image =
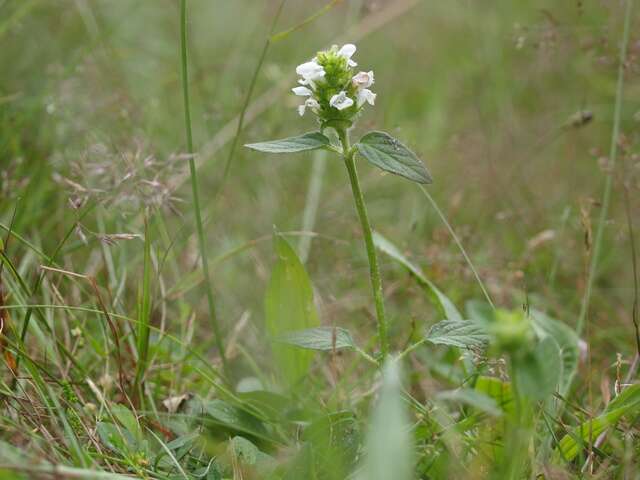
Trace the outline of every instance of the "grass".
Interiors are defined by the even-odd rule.
[[[0,57],[0,478],[397,479],[637,478],[640,401],[637,372],[637,270],[634,240],[639,202],[639,11],[635,2],[498,2],[490,8],[473,2],[335,1],[212,2],[205,0],[34,2],[0,2]],[[353,141],[369,130],[385,130],[419,153],[435,180],[421,191],[402,178],[381,174],[357,156],[359,183],[372,224],[386,318],[389,358],[382,368],[367,255],[346,169],[330,152],[267,157],[238,147],[241,143],[291,136],[317,128],[309,117],[298,118],[290,88],[295,85],[295,66],[327,46],[354,41],[359,65],[376,71],[376,106],[367,109],[352,133]],[[297,324],[314,330],[291,335]]]

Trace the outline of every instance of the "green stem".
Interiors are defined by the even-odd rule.
[[[221,357],[224,376],[228,378],[228,366],[221,334],[215,310],[215,304],[209,271],[202,218],[199,199],[197,175],[193,151],[193,144],[189,95],[187,59],[186,16],[186,0],[181,0],[180,6],[181,14],[181,62],[182,84],[185,119],[185,125],[191,182],[199,247],[209,311],[209,315],[216,345]]]
[[[360,221],[364,237],[369,263],[371,284],[375,303],[378,326],[378,333],[380,346],[381,360],[383,363],[389,351],[388,332],[383,297],[383,291],[378,261],[372,234],[372,230],[359,181],[354,158],[356,152],[351,149],[348,133],[345,129],[339,129],[337,132],[341,142],[343,150],[343,158],[348,172],[355,204]]]
[[[600,211],[600,215],[593,245],[593,251],[587,277],[587,283],[584,295],[582,300],[580,313],[577,321],[576,332],[581,335],[586,324],[595,279],[600,258],[600,253],[602,248],[604,228],[607,223],[612,190],[613,174],[609,172],[606,176]],[[609,156],[611,172],[614,171],[617,156],[622,106],[622,94],[623,88],[627,46],[629,41],[632,8],[634,1],[627,0],[625,14],[623,37],[621,42],[614,111],[613,126]]]

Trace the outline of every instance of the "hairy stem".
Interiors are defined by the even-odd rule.
[[[348,133],[345,129],[340,129],[338,133],[343,149],[343,158],[348,172],[355,204],[361,225],[365,242],[370,270],[370,279],[375,303],[378,326],[378,330],[381,358],[381,363],[385,360],[389,350],[388,333],[383,297],[383,292],[378,261],[372,234],[372,230],[360,185],[356,168],[354,156],[354,152],[351,148]]]
[[[189,156],[189,163],[192,191],[199,247],[209,311],[209,316],[214,336],[215,343],[221,357],[224,375],[228,380],[228,367],[225,354],[225,350],[215,310],[215,304],[209,270],[206,249],[203,225],[199,199],[197,175],[193,151],[193,145],[188,80],[187,56],[186,19],[186,0],[181,0],[180,6],[181,14],[181,62],[182,84],[185,119],[185,125],[187,144],[187,152]]]

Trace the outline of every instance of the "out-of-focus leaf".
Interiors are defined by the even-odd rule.
[[[411,427],[406,410],[406,406],[402,396],[400,366],[396,360],[389,360],[384,367],[383,374],[383,385],[378,402],[374,409],[367,435],[365,457],[361,470],[354,476],[358,480],[413,480],[414,448]]]
[[[448,320],[463,320],[463,318],[455,306],[447,296],[439,290],[433,282],[427,278],[423,271],[402,254],[400,250],[389,240],[377,232],[374,232],[373,237],[374,243],[378,249],[389,256],[403,266],[415,277],[418,282],[427,292],[432,300],[439,309],[441,314]]]
[[[392,136],[384,132],[374,131],[365,134],[355,146],[361,155],[367,159],[371,164],[383,170],[403,177],[418,183],[425,184],[432,183],[432,177],[420,159],[414,153]]]
[[[142,439],[142,432],[139,425],[138,421],[135,415],[126,406],[119,404],[113,404],[111,408],[112,413],[118,422],[123,426],[131,433],[132,433],[138,442]]]
[[[578,335],[567,325],[535,309],[531,309],[530,313],[533,327],[538,337],[542,339],[548,336],[552,338],[557,342],[560,352],[562,367],[559,383],[559,394],[564,397],[569,389],[578,367],[580,354],[579,343],[580,341]]]
[[[112,423],[106,422],[98,422],[96,429],[101,442],[110,450],[121,455],[127,455],[130,451],[134,451],[137,443],[135,439],[129,430],[123,427],[119,427]]]
[[[509,414],[513,413],[514,409],[513,396],[510,383],[501,381],[500,379],[493,377],[481,376],[477,378],[474,388],[477,391],[493,399],[501,410]]]
[[[270,440],[267,429],[261,421],[249,413],[220,399],[204,402],[205,411],[212,421],[233,431],[249,434],[264,439]]]
[[[562,367],[559,348],[553,337],[546,337],[540,341],[534,350],[520,358],[514,359],[513,364],[517,387],[520,394],[525,397],[534,400],[541,400],[551,395],[556,388],[561,375]]]
[[[636,384],[628,387],[624,390],[613,400],[608,405],[603,414],[574,428],[561,439],[555,450],[554,455],[557,462],[563,459],[571,461],[577,456],[582,449],[587,447],[591,443],[595,441],[600,434],[620,420],[625,415],[637,415],[640,410],[640,384]]]
[[[313,298],[313,291],[307,272],[294,251],[284,238],[276,234],[274,238],[278,260],[274,267],[265,295],[265,320],[267,331],[272,338],[278,338],[289,333],[316,327],[320,324]],[[278,342],[273,342],[273,351],[280,370],[290,386],[293,386],[307,374],[314,355],[313,351],[298,348]]]
[[[496,417],[501,416],[503,412],[499,407],[495,399],[488,395],[477,390],[463,388],[441,392],[436,395],[437,400],[442,400],[453,401],[463,403],[483,412]]]
[[[437,345],[445,345],[462,348],[483,347],[488,341],[488,336],[481,325],[468,321],[460,321],[444,320],[433,325],[426,336],[426,340]]]
[[[348,330],[338,327],[318,327],[299,331],[285,333],[275,340],[306,349],[324,351],[328,351],[337,350],[354,347],[354,342]]]
[[[273,153],[293,153],[314,150],[328,147],[331,143],[326,136],[319,132],[311,132],[298,136],[290,137],[283,139],[250,144],[246,144],[245,147],[262,152]]]

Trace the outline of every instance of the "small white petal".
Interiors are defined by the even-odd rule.
[[[319,109],[320,105],[314,98],[310,98],[306,99],[304,104],[298,106],[298,112],[300,116],[303,116],[307,107],[311,109],[315,112],[318,107]]]
[[[360,72],[351,78],[354,85],[358,88],[368,88],[374,84],[374,75],[373,71],[365,72]]]
[[[337,94],[332,96],[329,103],[333,107],[339,110],[342,110],[348,108],[353,105],[354,101],[346,95],[346,91],[342,91]]]
[[[348,58],[347,63],[349,67],[354,67],[358,65],[356,62],[350,59],[349,60]]]
[[[293,93],[298,96],[310,96],[313,94],[312,90],[304,86],[298,86],[300,87],[296,87],[292,88]]]
[[[325,77],[325,73],[324,68],[315,61],[311,61],[299,65],[296,69],[296,73],[301,76],[302,76],[305,81],[310,81],[319,80]]]
[[[356,50],[356,46],[353,44],[345,44],[339,49],[338,54],[338,55],[343,57],[347,59],[348,60],[352,57]]]
[[[315,99],[314,98],[310,98],[305,101],[305,103],[306,107],[310,108],[315,111],[315,109],[319,108],[320,106],[319,102]]]
[[[377,94],[374,93],[370,90],[365,88],[358,92],[357,102],[357,106],[360,107],[367,101],[370,105],[374,105]]]

